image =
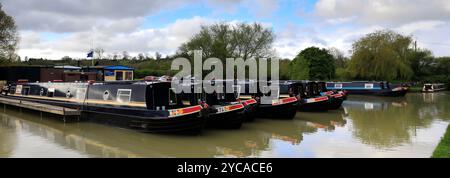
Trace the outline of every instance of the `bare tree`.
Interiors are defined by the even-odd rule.
[[[104,56],[105,50],[104,49],[99,47],[100,48],[97,48],[94,50],[95,54],[95,58],[98,59],[103,59],[103,54]]]

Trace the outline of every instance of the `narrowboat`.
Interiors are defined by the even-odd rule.
[[[429,93],[443,91],[445,90],[445,84],[435,83],[437,84],[424,84],[422,91],[422,92],[426,93],[431,92]]]
[[[321,96],[318,87],[317,83],[313,82],[305,81],[283,81],[285,82],[281,82],[282,88],[285,88],[282,93],[284,94],[288,93],[290,96],[294,96],[300,99],[300,103],[298,110],[300,111],[311,112],[318,112],[327,111],[329,107],[330,99],[328,96]]]
[[[278,81],[274,82],[264,82],[268,85],[261,87],[259,81],[249,81],[238,82],[239,86],[241,86],[242,90],[240,95],[240,99],[254,99],[258,102],[258,107],[256,115],[257,118],[262,118],[285,119],[292,119],[295,117],[299,105],[298,98],[294,96],[284,95],[280,95],[280,84]],[[262,92],[266,90],[270,92]],[[271,94],[274,92],[274,95]]]
[[[205,126],[207,113],[201,104],[189,106],[184,106],[179,96],[174,91],[170,82],[123,81],[125,82],[83,83],[30,83],[13,85],[10,89],[10,93],[9,97],[15,98],[48,104],[81,109],[82,113],[82,117],[94,121],[129,128],[136,129],[144,132],[163,133],[175,133],[179,132],[188,133],[200,133]]]
[[[374,82],[362,81],[358,81],[356,82],[331,82],[326,84],[326,88],[329,90],[345,90],[348,94],[363,95],[387,96],[394,97],[398,97],[405,96],[408,91],[408,88],[400,85],[392,85],[388,82]]]
[[[329,108],[327,109],[333,110],[340,109],[343,103],[347,98],[347,96],[346,91],[338,90],[328,90],[326,87],[326,83],[324,82],[317,82],[320,94],[323,96],[328,96],[330,97]]]
[[[242,125],[245,119],[245,108],[244,104],[236,100],[237,95],[236,92],[230,93],[226,93],[224,89],[226,82],[222,81],[192,81],[188,84],[180,84],[184,87],[190,87],[189,92],[182,92],[184,102],[182,103],[187,103],[191,105],[195,105],[197,103],[204,103],[207,107],[208,111],[207,126],[217,128],[222,128],[239,129]],[[203,84],[208,83],[213,87],[217,89],[211,93],[206,92]],[[200,93],[195,93],[195,87],[200,87]],[[215,92],[220,91],[222,92]]]

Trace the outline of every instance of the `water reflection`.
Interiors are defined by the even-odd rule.
[[[65,124],[55,120],[37,117],[35,113],[20,112],[16,109],[7,109],[5,113],[0,113],[0,157],[355,157],[396,157],[400,156],[411,157],[428,157],[441,137],[450,118],[449,107],[450,95],[443,93],[434,94],[409,94],[404,98],[391,98],[356,96],[352,96],[344,104],[343,109],[324,113],[298,113],[295,119],[291,121],[258,119],[254,122],[245,124],[241,130],[206,130],[203,135],[193,136],[158,135],[141,133],[131,130],[123,129],[86,122]]]
[[[428,128],[434,119],[443,118],[448,118],[448,114],[439,117],[438,108],[438,104],[423,102],[421,94],[411,94],[404,98],[385,98],[375,97],[353,96],[344,105],[344,107],[346,112],[352,120],[353,125],[352,130],[354,136],[358,138],[364,143],[381,148],[387,149],[405,144],[410,144],[412,137],[417,135],[417,129]],[[432,96],[433,100],[437,100],[439,97]],[[448,100],[448,95],[441,95],[441,97],[446,97]],[[448,105],[448,102],[439,103]],[[367,107],[367,105],[374,106],[372,107]],[[441,107],[442,111],[445,109]]]

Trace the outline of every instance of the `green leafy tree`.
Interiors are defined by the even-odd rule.
[[[220,23],[207,26],[202,26],[201,31],[192,37],[188,42],[183,44],[179,49],[179,56],[189,56],[191,50],[202,50],[204,58],[216,57],[222,60],[232,57],[233,58],[241,57],[245,60],[251,58],[271,57],[273,51],[272,44],[274,40],[274,35],[272,30],[268,29],[257,23],[251,24],[241,23],[236,25],[232,25],[225,23]]]
[[[13,18],[4,12],[2,8],[2,4],[0,4],[0,64],[3,63],[10,64],[8,63],[15,62],[18,58],[18,57],[15,53],[18,44],[19,38],[18,32],[17,31],[17,27]]]
[[[389,30],[384,30],[368,34],[364,37],[360,39],[353,44],[353,54],[348,69],[352,77],[357,79],[378,80],[396,80],[394,79],[405,80],[409,79],[414,75],[410,65],[410,60],[411,54],[415,51],[411,48],[412,40],[411,36],[404,36]]]
[[[332,79],[335,75],[335,62],[332,55],[330,54],[328,50],[315,47],[309,47],[298,54],[290,64],[290,78],[294,80],[328,80]]]

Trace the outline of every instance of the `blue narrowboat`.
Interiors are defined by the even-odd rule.
[[[388,82],[377,82],[361,81],[357,81],[355,82],[330,82],[326,84],[327,91],[328,90],[341,90],[345,91],[349,94],[364,95],[389,96],[394,97],[398,97],[405,96],[408,91],[408,88],[401,85],[392,85]]]

